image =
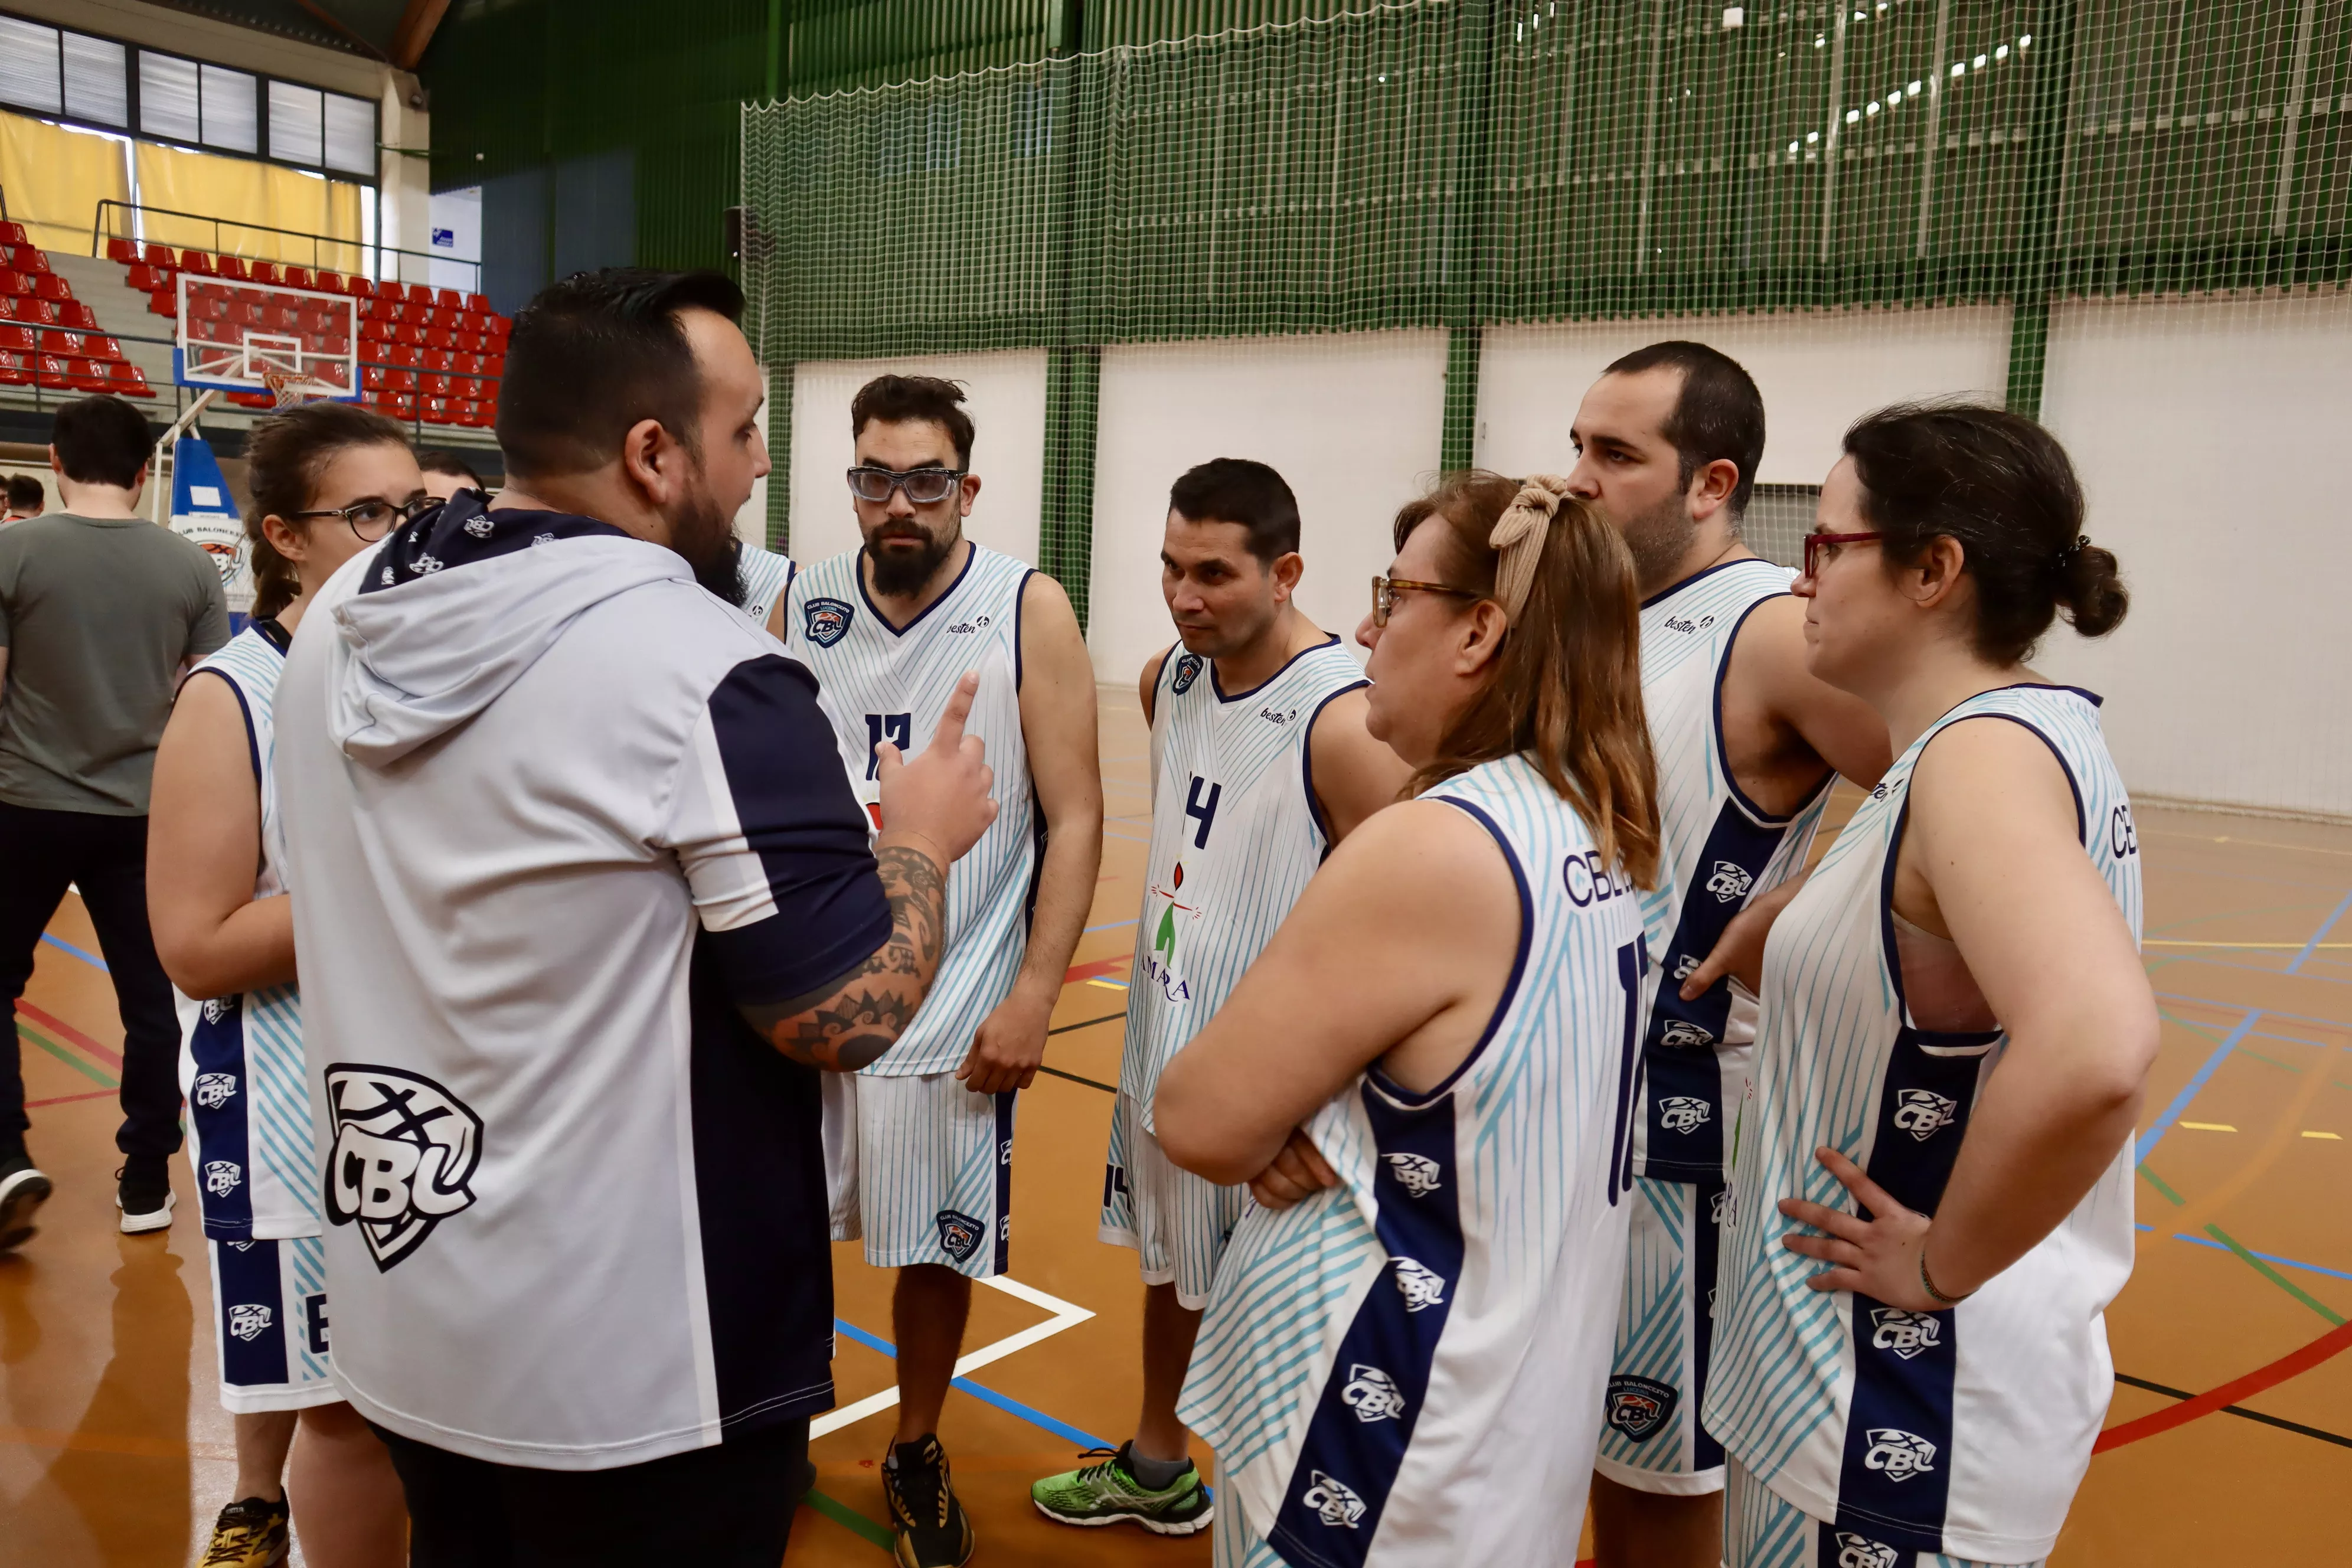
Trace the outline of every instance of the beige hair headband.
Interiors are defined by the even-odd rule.
[[[1512,624],[1517,624],[1523,610],[1549,529],[1560,502],[1569,496],[1568,481],[1557,475],[1528,475],[1490,533],[1488,544],[1498,552],[1496,574],[1496,595]]]

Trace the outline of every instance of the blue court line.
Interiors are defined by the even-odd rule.
[[[2263,1014],[2263,1008],[2250,1008],[2135,1144],[2134,1163],[2143,1163],[2170,1128],[2242,1041]]]
[[[60,949],[103,972],[110,973],[107,964],[100,957],[44,931],[41,936],[40,941]]]
[[[1085,1447],[1115,1448],[1117,1445],[969,1379],[959,1376],[951,1379],[951,1386]],[[895,1347],[891,1342],[835,1317],[835,1330],[858,1343],[895,1360]]]
[[[2352,909],[2352,892],[2348,892],[2285,970],[2286,973],[2294,974],[2299,973],[2303,965],[2317,949],[2320,942]]]
[[[2352,1280],[2352,1271],[2346,1271],[2248,1249],[2250,1255],[2276,1266],[2285,1267],[2343,1279]],[[2187,1233],[2174,1233],[2171,1238],[2210,1248],[2228,1252],[2230,1248],[2209,1237]],[[2154,1233],[2155,1227],[2144,1222],[2135,1222],[2134,1229],[2145,1233]]]
[[[1117,929],[1136,924],[1139,917],[1130,917],[1129,919],[1085,928],[1081,934],[1088,934],[1106,930]]]
[[[2185,1002],[2231,1012],[2241,1011],[2248,1005],[2242,1002],[2222,1001],[2192,994],[2158,990],[2154,994],[2164,1000]],[[2352,1024],[2343,1019],[2299,1014],[2274,1007],[2258,1009],[2273,1017],[2319,1025],[2336,1030],[2352,1029]]]

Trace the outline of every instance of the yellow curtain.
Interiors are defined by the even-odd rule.
[[[142,205],[224,219],[218,224],[142,214],[145,237],[152,242],[349,272],[362,268],[362,187],[250,160],[219,157],[139,142],[134,150]],[[318,242],[272,229],[292,230],[350,243]]]
[[[0,114],[0,190],[5,192],[10,217],[26,226],[31,243],[42,248],[87,254],[97,201],[104,198],[129,199],[123,145],[116,141],[13,114]]]

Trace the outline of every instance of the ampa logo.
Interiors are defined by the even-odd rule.
[[[1300,1498],[1301,1506],[1328,1526],[1358,1529],[1367,1506],[1361,1497],[1349,1488],[1320,1470],[1310,1470],[1310,1483]]]
[[[942,1210],[934,1216],[942,1248],[958,1262],[968,1261],[987,1234],[986,1227],[977,1218],[951,1210]]]
[[[326,1193],[329,1219],[336,1225],[356,1224],[379,1272],[387,1271],[416,1249],[440,1222],[469,1207],[476,1201],[468,1184],[479,1160],[483,1126],[478,1117],[445,1087],[423,1076],[397,1068],[367,1064],[331,1063],[324,1079],[333,1139]]]
[[[1895,1548],[1850,1532],[1841,1531],[1834,1536],[1838,1552],[1834,1568],[1895,1568],[1900,1558]]]
[[[1731,902],[1745,896],[1752,886],[1753,877],[1748,870],[1733,862],[1719,859],[1715,864],[1706,889],[1721,902]]]
[[[1171,692],[1178,695],[1185,693],[1197,679],[1205,663],[1199,656],[1188,653],[1178,659],[1171,687]]]
[[[1895,1128],[1910,1134],[1916,1141],[1925,1142],[1956,1119],[1958,1107],[1954,1100],[1923,1089],[1912,1089],[1900,1091],[1897,1108],[1892,1120]]]
[[[1383,1157],[1391,1173],[1411,1197],[1419,1198],[1440,1188],[1442,1168],[1436,1161],[1425,1155],[1405,1152],[1387,1152]]]
[[[209,1072],[196,1076],[191,1087],[190,1098],[198,1108],[215,1110],[236,1096],[238,1084],[234,1074],[221,1072]]]
[[[1407,1406],[1403,1395],[1392,1377],[1382,1369],[1362,1363],[1351,1363],[1349,1380],[1342,1389],[1343,1404],[1350,1409],[1360,1423],[1369,1424],[1382,1420],[1401,1419]]]
[[[273,1316],[272,1309],[266,1304],[236,1304],[227,1309],[226,1322],[227,1332],[244,1342],[250,1342],[269,1330]]]
[[[1662,1382],[1633,1375],[1621,1375],[1611,1378],[1605,1394],[1604,1411],[1606,1425],[1637,1443],[1646,1441],[1669,1421],[1679,1400],[1678,1390]]]
[[[1697,1024],[1684,1020],[1676,1019],[1666,1022],[1662,1032],[1662,1043],[1668,1047],[1688,1048],[1703,1047],[1713,1045],[1715,1037],[1711,1032]]]
[[[1657,1103],[1661,1124],[1665,1131],[1682,1134],[1690,1133],[1711,1120],[1711,1108],[1704,1099],[1689,1096],[1673,1096],[1661,1099]]]
[[[1883,1472],[1890,1481],[1901,1482],[1933,1470],[1937,1447],[1920,1436],[1892,1427],[1869,1428],[1865,1435],[1870,1446],[1863,1459],[1867,1468]]]
[[[1413,1258],[1400,1257],[1393,1259],[1391,1266],[1395,1281],[1404,1300],[1407,1313],[1416,1313],[1431,1306],[1444,1304],[1446,1280]]]
[[[803,629],[806,639],[822,648],[829,648],[842,640],[850,628],[854,616],[854,607],[843,600],[828,597],[817,597],[808,601],[803,607],[804,620]]]
[[[1941,1322],[1934,1314],[1893,1308],[1877,1308],[1870,1313],[1874,1326],[1872,1343],[1874,1349],[1889,1351],[1906,1362],[1939,1344]]]

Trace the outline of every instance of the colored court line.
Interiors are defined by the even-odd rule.
[[[890,1530],[825,1494],[812,1489],[803,1499],[804,1505],[864,1539],[869,1543],[886,1552],[894,1551],[895,1538]]]
[[[2241,1001],[2225,1001],[2187,994],[2158,990],[2154,994],[2164,1000],[2187,1003],[2230,1013],[2243,1011],[2248,1005]],[[2273,1017],[2321,1026],[2335,1030],[2352,1028],[2352,1024],[2344,1019],[2301,1014],[2276,1007],[2264,1007],[2258,1010]]]
[[[121,1069],[122,1058],[119,1053],[103,1046],[89,1037],[39,1007],[20,997],[14,1005],[20,1018],[29,1017],[43,1028],[86,1051],[118,1072]]]
[[[1118,1092],[1116,1086],[1041,1064],[1037,1070],[1055,1077],[1114,1094]]]
[[[2248,1009],[2241,1019],[2134,1145],[2134,1163],[2143,1163],[2168,1131],[2239,1046],[2263,1013],[2263,1008]]]
[[[27,1039],[85,1076],[110,1089],[117,1087],[116,1080],[91,1064],[19,1020],[16,1028],[19,1038]]]
[[[44,931],[40,940],[67,952],[103,972],[110,973],[110,968],[102,958]]]
[[[2248,1257],[2284,1268],[2289,1268],[2341,1279],[2352,1280],[2352,1272],[2248,1249],[2243,1249]],[[2205,1237],[2184,1232],[2172,1234],[2172,1239],[2217,1250],[2230,1251],[2233,1249],[2222,1242]]]
[[[2231,1406],[2325,1363],[2352,1345],[2352,1323],[2340,1322],[2328,1332],[2284,1357],[2166,1409],[2110,1428],[2101,1434],[2095,1445],[2095,1455],[2151,1437]]]
[[[112,1099],[117,1092],[116,1089],[103,1089],[86,1092],[25,1101],[25,1110],[37,1108],[102,1098]]]
[[[1112,1447],[1116,1445],[967,1378],[957,1377],[950,1380],[950,1385],[1050,1432],[1085,1447]],[[895,1346],[891,1342],[836,1318],[835,1330],[863,1346],[895,1359]]]
[[[2322,943],[2321,940],[2352,910],[2352,892],[2348,892],[2286,969],[2288,974],[2297,974],[2305,962],[2324,945],[2332,948],[2348,944]]]
[[[2300,1424],[2234,1405],[2221,1406],[2220,1413],[2233,1415],[2336,1445],[2352,1447],[2352,1437]],[[2116,1372],[2114,1376],[2117,1383],[2179,1400],[2188,1400],[2196,1396],[2190,1393]]]
[[[1106,974],[1131,962],[1132,954],[1122,954],[1072,966],[1066,971],[1065,984],[1069,984]]]
[[[1126,920],[1084,928],[1081,934],[1089,934],[1098,931],[1120,928],[1136,924],[1139,917],[1131,917]]]
[[[2206,1234],[2221,1243],[2272,1282],[2286,1291],[2309,1309],[2339,1328],[2346,1325],[2347,1320],[2281,1274],[2265,1261],[2215,1225],[2209,1224],[2205,1228]]]
[[[2298,964],[2314,952],[2352,949],[2352,942],[2296,944],[2291,942],[2232,942],[2143,939],[2141,947],[2170,947],[2244,951],[2299,949],[2301,956],[2294,962]],[[2295,973],[2294,968],[2291,967],[2285,973]]]
[[[1094,1318],[1093,1311],[1001,1274],[978,1282],[1042,1309],[1051,1315],[1045,1321],[961,1356],[955,1364],[950,1384],[966,1388],[967,1373]],[[814,1417],[811,1425],[811,1437],[820,1436],[897,1406],[900,1395],[895,1384],[879,1393]],[[836,1329],[861,1343],[877,1343],[866,1332],[835,1319]],[[991,1391],[983,1394],[974,1384],[966,1390],[995,1403],[1002,1400]],[[1053,1419],[1035,1413],[1042,1425]],[[1026,1407],[1013,1413],[1029,1417]]]

